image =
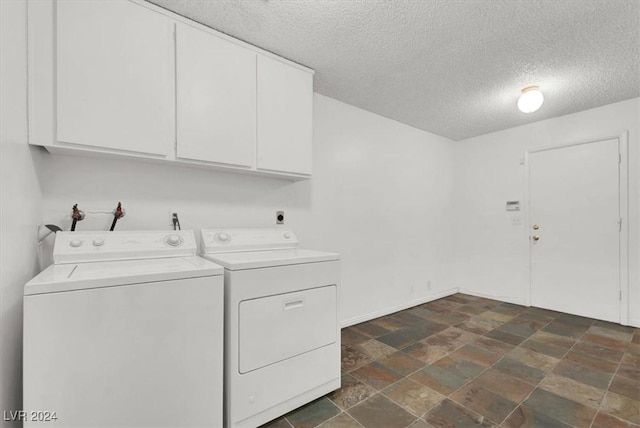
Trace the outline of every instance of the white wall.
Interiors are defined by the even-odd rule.
[[[523,304],[529,286],[528,243],[522,226],[512,226],[510,213],[505,212],[505,201],[518,200],[524,203],[525,173],[521,161],[526,150],[555,145],[594,141],[618,136],[629,130],[629,226],[630,268],[629,319],[635,326],[640,326],[640,278],[639,273],[640,213],[639,209],[640,185],[640,97],[602,107],[481,136],[454,143],[456,164],[455,173],[456,205],[454,211],[455,226],[452,235],[455,246],[450,280],[452,285],[484,295]]]
[[[314,95],[314,178],[297,182],[126,160],[57,155],[47,155],[40,174],[43,187],[44,221],[69,229],[71,207],[75,203],[89,215],[77,225],[78,230],[107,230],[112,218],[109,213],[120,200],[128,213],[117,225],[118,230],[148,228],[169,229],[171,210],[178,211],[183,228],[222,227],[267,227],[275,225],[275,211],[284,209],[286,217],[286,226],[295,229],[305,247],[340,252],[342,256],[342,296],[341,319],[346,324],[410,306],[412,301],[425,301],[443,290],[442,245],[447,242],[447,230],[442,225],[452,193],[450,141],[320,95]],[[428,291],[427,281],[432,281],[432,288]]]
[[[0,257],[0,338],[1,410],[21,408],[21,348],[22,286],[36,272],[36,226],[43,221],[69,229],[71,206],[78,201],[88,218],[77,226],[79,230],[107,229],[111,221],[110,211],[122,200],[128,215],[118,223],[118,229],[170,229],[170,212],[178,211],[184,228],[219,227],[260,227],[273,225],[276,210],[286,210],[286,225],[297,231],[305,247],[335,251],[342,253],[342,323],[350,324],[442,295],[459,286],[481,294],[522,303],[527,283],[527,244],[521,227],[511,225],[503,207],[506,200],[523,200],[523,169],[519,162],[525,150],[553,141],[560,143],[591,140],[630,131],[631,197],[630,201],[631,227],[631,318],[640,321],[638,256],[640,160],[639,139],[640,103],[638,99],[524,126],[456,143],[316,94],[314,100],[314,179],[297,182],[126,160],[54,155],[27,146],[25,1],[1,0],[0,9],[2,15],[0,189],[1,250]]]
[[[36,272],[36,229],[42,218],[41,193],[35,172],[40,163],[39,150],[27,146],[26,61],[26,1],[1,0],[0,6],[0,237],[0,411],[22,409],[22,304],[23,286]],[[2,423],[9,426],[2,417]]]

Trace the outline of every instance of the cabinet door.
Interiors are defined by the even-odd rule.
[[[174,108],[173,24],[169,18],[144,7],[124,0],[98,1],[66,0],[57,2],[57,141],[114,150],[165,156],[169,154],[174,140]]]
[[[312,168],[312,123],[313,79],[312,74],[273,59],[260,55],[258,59],[258,121],[257,169],[310,175]]]
[[[181,158],[250,167],[255,164],[256,118],[256,53],[212,34],[184,24],[177,24],[176,64],[177,78],[177,157]]]

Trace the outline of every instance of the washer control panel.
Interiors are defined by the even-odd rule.
[[[298,240],[293,231],[288,229],[276,228],[271,228],[267,229],[202,229],[201,234],[203,253],[231,252],[248,251],[256,251],[287,248],[294,248],[298,246]]]
[[[150,258],[188,256],[197,255],[197,247],[193,231],[187,230],[183,231],[118,231],[106,232],[102,231],[88,232],[57,232],[53,257],[55,264],[97,261],[143,259]]]

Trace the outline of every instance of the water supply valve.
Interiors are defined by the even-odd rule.
[[[84,212],[78,209],[78,205],[77,203],[73,205],[72,210],[72,215],[71,213],[72,220],[71,231],[75,231],[77,221],[82,221],[85,217],[85,216]]]

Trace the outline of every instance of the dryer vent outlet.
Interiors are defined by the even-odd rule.
[[[277,211],[276,214],[276,224],[284,224],[284,211]]]

